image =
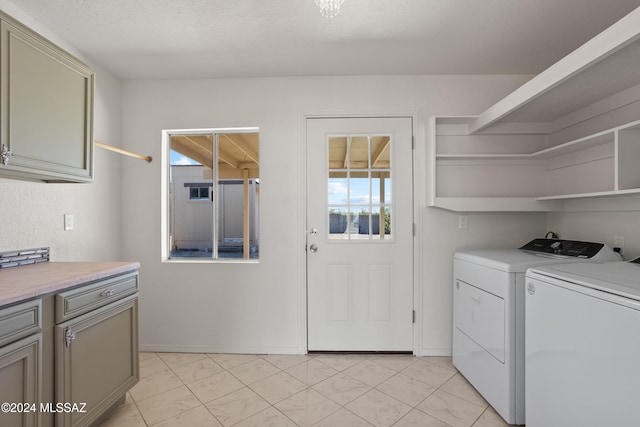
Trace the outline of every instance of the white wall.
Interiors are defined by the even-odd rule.
[[[95,178],[92,184],[49,184],[8,179],[0,179],[0,219],[0,251],[50,246],[52,261],[121,260],[120,217],[121,208],[120,201],[120,157],[96,147],[95,152]],[[97,74],[94,110],[94,139],[118,146],[120,138],[120,81],[95,64],[88,63]],[[25,15],[8,1],[0,0],[0,8],[7,13],[77,56],[73,48],[50,31],[42,24]],[[75,230],[63,231],[63,217],[64,213],[73,213]]]
[[[415,350],[419,354],[446,354],[450,353],[452,254],[457,250],[490,246],[515,247],[552,229],[565,238],[604,241],[612,245],[614,236],[625,236],[626,259],[640,255],[640,199],[630,198],[620,204],[600,201],[596,209],[612,212],[584,212],[578,201],[569,207],[575,212],[544,214],[468,214],[469,229],[458,230],[458,214],[425,207],[427,169],[425,124],[429,115],[457,115],[476,114],[527,80],[521,76],[437,76],[241,79],[177,81],[131,81],[123,83],[89,60],[97,74],[94,139],[154,156],[150,164],[95,148],[95,181],[91,184],[48,184],[0,179],[0,250],[50,245],[53,261],[108,260],[141,260],[140,339],[143,348],[155,350],[296,353],[305,351],[304,214],[304,114],[413,114],[417,144],[415,165],[418,238],[416,249],[416,306],[418,313]],[[160,262],[160,142],[162,129],[255,126],[261,127],[262,184],[262,235],[261,258],[259,264],[164,264]],[[74,48],[5,0],[0,0],[0,8],[71,52]],[[76,230],[63,232],[63,213],[74,213]]]
[[[525,81],[525,77],[485,76],[415,76],[411,77],[360,77],[235,79],[176,81],[128,81],[123,83],[123,144],[129,149],[153,156],[152,164],[123,160],[123,240],[125,258],[141,260],[140,339],[142,348],[150,350],[296,353],[305,351],[304,206],[304,116],[318,114],[415,114],[416,148],[416,195],[418,232],[417,300],[418,316],[416,351],[422,354],[447,354],[450,350],[451,312],[451,256],[456,249],[483,246],[492,238],[492,245],[516,246],[545,232],[545,214],[470,214],[468,230],[457,230],[457,215],[425,207],[426,148],[425,123],[430,115],[476,114]],[[261,187],[261,251],[259,264],[162,264],[160,253],[160,187],[161,129],[167,129],[254,126],[260,127]]]
[[[144,349],[188,351],[275,352],[305,352],[304,213],[304,114],[414,114],[417,143],[415,164],[418,240],[416,247],[416,307],[418,311],[415,351],[420,354],[446,354],[450,353],[452,254],[457,250],[490,246],[515,247],[552,229],[569,239],[600,240],[611,244],[614,236],[625,236],[626,259],[640,255],[640,199],[630,198],[621,203],[598,201],[596,208],[604,212],[583,212],[579,201],[570,205],[573,212],[545,214],[468,214],[469,229],[458,230],[458,214],[424,207],[427,174],[425,123],[430,115],[475,115],[527,80],[521,76],[435,76],[242,79],[175,81],[129,81],[124,84],[97,65],[88,61],[97,73],[94,139],[154,156],[154,161],[150,164],[95,148],[95,181],[91,184],[48,184],[0,179],[0,251],[50,245],[54,261],[107,260],[141,260],[140,341]],[[164,264],[160,262],[160,142],[162,129],[253,126],[261,127],[261,169],[262,227],[261,258],[259,264]],[[6,0],[0,0],[0,9],[77,55],[70,45]],[[74,213],[76,230],[63,232],[63,213]]]
[[[562,238],[576,240],[589,240],[603,242],[613,246],[615,237],[620,236],[624,238],[624,244],[623,259],[630,260],[640,256],[640,197],[609,199],[604,198],[600,201],[600,205],[605,204],[608,212],[596,212],[580,211],[548,214],[547,223],[548,229],[557,232]],[[591,202],[589,208],[595,208]],[[626,206],[627,210],[620,209]]]

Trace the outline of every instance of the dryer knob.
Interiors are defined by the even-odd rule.
[[[532,283],[528,283],[527,286],[527,292],[531,295],[535,294],[535,285]]]

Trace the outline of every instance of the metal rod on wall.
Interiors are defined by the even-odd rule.
[[[150,162],[152,161],[152,156],[146,156],[142,155],[126,150],[96,141],[94,141],[94,145],[98,146],[105,149],[121,154],[140,159]]]

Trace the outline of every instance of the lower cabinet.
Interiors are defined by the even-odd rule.
[[[40,394],[42,335],[38,333],[0,348],[0,402],[3,406],[0,415],[0,426],[13,426],[30,427],[37,426],[40,409]]]
[[[123,398],[126,393],[138,380],[137,295],[133,295],[55,326],[55,390],[56,402],[64,403],[68,407],[56,414],[56,426],[84,426],[90,424],[101,416],[108,409]]]
[[[0,308],[0,414],[0,427],[69,427],[98,425],[114,406],[123,401],[127,392],[139,379],[138,324],[138,277],[137,270],[73,287],[68,290]]]

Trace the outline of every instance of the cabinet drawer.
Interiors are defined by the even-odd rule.
[[[42,326],[42,309],[41,300],[39,299],[15,305],[6,308],[0,309],[0,346],[4,345],[26,336],[39,332]]]
[[[75,289],[57,294],[55,298],[56,310],[56,323],[60,323],[130,295],[135,294],[138,290],[138,272],[133,272],[127,274],[113,277],[79,287]]]

